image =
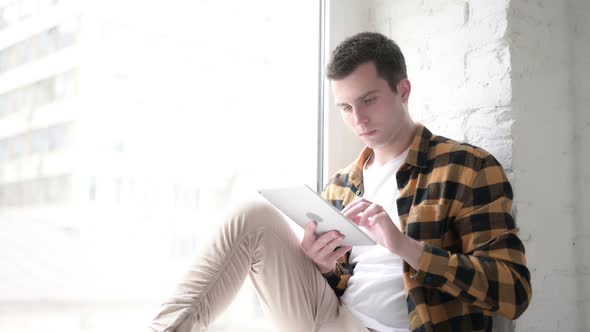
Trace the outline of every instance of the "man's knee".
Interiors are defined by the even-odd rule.
[[[283,222],[282,217],[278,210],[268,202],[261,198],[249,198],[251,199],[244,200],[234,205],[230,210],[228,221],[235,224],[236,223],[240,226],[246,228],[257,228],[261,226],[266,226],[276,222]]]

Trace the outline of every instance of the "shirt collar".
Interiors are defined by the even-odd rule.
[[[433,135],[424,125],[418,123],[416,132],[406,159],[406,163],[416,167],[423,168],[427,168],[427,158],[430,146],[430,141]]]
[[[416,124],[417,129],[406,158],[405,163],[416,167],[423,168],[427,167],[427,158],[429,147],[429,143],[430,139],[433,135],[425,126],[420,123]],[[373,151],[371,148],[365,147],[358,156],[355,162],[352,163],[349,175],[349,180],[354,186],[359,186],[362,181],[362,174],[363,166],[372,153]]]

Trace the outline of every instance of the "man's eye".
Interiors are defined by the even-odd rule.
[[[376,97],[370,97],[372,98],[368,98],[364,100],[364,103],[367,104],[372,104],[376,99]]]
[[[349,106],[343,106],[342,105],[341,110],[347,112],[351,111],[351,107]]]

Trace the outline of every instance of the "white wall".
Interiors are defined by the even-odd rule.
[[[532,276],[533,300],[528,310],[516,322],[496,318],[495,331],[582,331],[589,327],[588,309],[590,271],[587,252],[590,230],[584,221],[590,218],[590,191],[582,184],[590,182],[590,168],[583,166],[590,163],[590,98],[587,94],[590,88],[590,3],[586,0],[555,1],[489,0],[392,1],[375,0],[371,1],[351,1],[333,6],[332,21],[344,22],[353,12],[353,21],[361,23],[342,30],[337,26],[331,26],[331,30],[347,36],[365,30],[382,32],[398,42],[406,57],[409,77],[414,86],[410,100],[410,112],[415,119],[424,123],[436,133],[483,147],[495,155],[504,166],[513,185],[516,220],[527,251],[527,257]],[[341,145],[337,152],[341,160],[351,161],[358,151],[343,151]],[[336,127],[330,134],[335,136],[340,133]],[[346,11],[348,17],[334,16]],[[338,142],[333,138],[328,144]]]
[[[575,209],[574,220],[574,226],[575,232],[572,243],[576,266],[574,272],[578,277],[574,286],[577,291],[577,316],[580,320],[579,327],[581,331],[590,329],[590,241],[590,228],[588,224],[590,217],[590,190],[585,186],[590,183],[590,135],[590,81],[590,0],[575,0],[570,2],[570,18],[573,22],[569,27],[570,39],[572,54],[572,92],[574,113],[574,139],[575,155],[574,164],[575,176],[574,205]]]
[[[587,60],[588,48],[576,44],[575,39],[588,39],[590,32],[587,23],[583,21],[584,12],[569,5],[586,6],[585,16],[588,17],[588,5],[580,1],[560,2],[545,0],[532,3],[514,0],[510,3],[508,36],[512,58],[513,115],[515,122],[513,133],[516,204],[518,208],[518,221],[526,240],[527,256],[533,279],[533,303],[517,324],[518,330],[529,331],[585,331],[588,326],[587,308],[589,273],[587,260],[583,260],[583,247],[589,236],[583,230],[583,213],[582,209],[583,197],[588,197],[588,191],[578,177],[582,175],[582,146],[590,141],[587,133],[583,134],[580,121],[583,116],[582,91],[588,91],[587,76],[590,72],[590,64]],[[581,33],[577,38],[571,34],[575,30],[582,32],[585,27],[585,36]],[[585,80],[586,90],[581,90]],[[581,54],[584,49],[586,57]]]

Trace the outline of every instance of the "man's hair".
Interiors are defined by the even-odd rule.
[[[388,82],[389,86],[393,91],[397,92],[396,85],[401,80],[407,78],[406,66],[404,57],[398,45],[392,40],[381,34],[372,32],[362,32],[348,38],[338,45],[332,53],[331,59],[327,67],[327,78],[334,80],[339,80],[349,75],[360,65],[372,61],[375,65],[379,76]]]

